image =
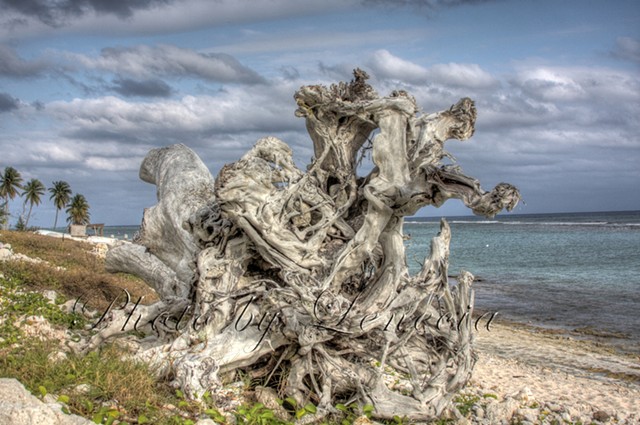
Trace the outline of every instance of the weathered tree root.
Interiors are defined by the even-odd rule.
[[[516,205],[520,195],[515,187],[502,183],[489,193],[482,190],[476,179],[463,175],[458,167],[441,164],[446,139],[465,139],[473,135],[476,112],[472,100],[463,99],[447,111],[421,116],[414,99],[404,91],[380,98],[366,82],[367,74],[356,69],[354,81],[331,86],[305,86],[296,93],[297,115],[305,118],[316,156],[306,173],[295,167],[290,147],[274,137],[263,138],[238,161],[222,168],[215,182],[195,154],[181,144],[152,151],[143,164],[140,176],[158,186],[158,205],[145,213],[140,244],[110,251],[107,260],[109,269],[126,271],[143,277],[157,292],[161,301],[146,307],[134,301],[115,307],[102,317],[89,347],[134,330],[147,336],[137,339],[137,356],[155,364],[159,374],[167,374],[191,399],[218,388],[228,374],[253,369],[268,382],[274,372],[263,368],[277,367],[281,376],[278,391],[282,397],[293,397],[299,404],[316,403],[319,413],[304,420],[310,422],[334,411],[337,402],[375,405],[375,417],[426,420],[437,417],[469,379],[475,362],[472,346],[473,275],[463,271],[453,287],[448,280],[450,228],[444,220],[420,272],[411,278],[407,270],[403,237],[403,218],[428,205],[439,206],[451,197],[460,199],[477,214],[490,216]],[[361,179],[355,173],[359,152],[374,130],[379,129],[372,141],[373,172]]]

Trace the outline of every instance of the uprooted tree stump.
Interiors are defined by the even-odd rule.
[[[137,242],[108,251],[107,268],[141,276],[157,291],[160,300],[148,306],[136,301],[105,314],[87,349],[134,329],[145,335],[136,341],[137,356],[152,363],[191,399],[220,388],[225,378],[241,370],[277,387],[281,398],[292,397],[301,405],[311,402],[317,405],[316,415],[302,418],[310,422],[334,411],[336,403],[373,404],[375,417],[426,420],[440,415],[455,393],[469,380],[475,360],[472,345],[473,275],[463,271],[454,286],[447,281],[450,229],[444,220],[419,273],[410,277],[404,256],[403,218],[428,205],[438,207],[451,198],[458,198],[477,215],[492,216],[504,208],[511,210],[520,199],[516,187],[502,183],[485,193],[477,180],[464,175],[456,165],[442,165],[446,139],[466,140],[473,134],[476,112],[473,101],[465,97],[446,111],[421,115],[414,98],[402,90],[380,98],[367,82],[367,74],[355,69],[353,81],[330,86],[305,86],[295,93],[296,115],[304,118],[316,153],[305,173],[294,164],[290,147],[275,137],[262,138],[238,161],[223,167],[215,181],[200,159],[183,144],[152,150],[141,165],[140,178],[157,186],[158,204],[146,210]],[[357,163],[366,149],[371,149],[374,169],[365,177],[356,176]],[[389,367],[401,377],[394,383],[385,378]]]

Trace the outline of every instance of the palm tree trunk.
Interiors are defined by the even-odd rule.
[[[56,208],[56,212],[55,217],[53,229],[55,231],[57,224],[58,215],[59,211],[59,208]]]
[[[8,230],[9,226],[9,207],[8,200],[9,202],[8,195],[4,198],[4,207],[3,205],[4,211],[5,221],[3,226],[3,230]]]
[[[30,216],[32,212],[33,203],[31,203],[29,209],[25,223],[25,227],[28,228],[28,224],[30,219]]]

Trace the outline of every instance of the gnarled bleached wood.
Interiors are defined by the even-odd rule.
[[[190,285],[195,275],[195,259],[198,249],[192,235],[185,227],[190,217],[198,210],[214,201],[214,180],[207,168],[193,151],[184,145],[180,144],[152,150],[143,161],[140,170],[140,177],[143,181],[157,185],[158,204],[145,210],[138,243],[148,248],[150,252],[175,271],[180,280]]]
[[[225,166],[221,171],[216,182],[216,196],[221,209],[250,238],[263,259],[283,270],[291,270],[300,273],[310,273],[319,268],[326,267],[327,262],[322,256],[321,249],[327,238],[332,236],[346,238],[353,235],[353,230],[337,216],[334,201],[315,186],[312,179],[305,175],[294,165],[290,148],[277,138],[269,137],[258,141],[253,149],[238,162]]]
[[[174,297],[180,299],[184,299],[188,298],[191,287],[184,282],[178,279],[176,272],[164,263],[157,257],[149,253],[146,247],[136,244],[123,244],[109,250],[106,263],[106,270],[110,272],[123,272],[132,274],[141,278],[155,290],[161,299],[168,299]]]
[[[348,84],[342,83],[327,88],[319,85],[301,87],[294,96],[298,106],[296,116],[305,118],[306,126],[314,145],[315,159],[309,173],[317,178],[319,188],[331,196],[340,212],[346,211],[356,200],[357,185],[355,171],[357,163],[357,153],[368,139],[372,131],[376,129],[376,124],[368,119],[357,114],[354,105],[378,99],[378,95],[366,82],[368,75],[363,71],[356,69],[354,81]]]
[[[367,83],[367,73],[356,69],[352,82],[301,87],[295,94],[297,116],[304,117],[316,154],[305,173],[294,164],[291,148],[275,137],[261,138],[249,152],[220,171],[215,183],[195,154],[182,145],[152,151],[142,164],[141,177],[158,185],[159,204],[145,213],[141,245],[114,251],[108,259],[110,270],[124,270],[143,276],[155,287],[162,301],[137,310],[132,306],[116,309],[107,315],[91,345],[126,332],[128,314],[148,337],[138,342],[137,356],[153,363],[159,373],[174,377],[174,383],[193,399],[220,387],[223,376],[242,370],[250,375],[271,377],[273,367],[279,368],[281,398],[292,397],[301,405],[311,402],[317,405],[317,414],[305,416],[299,423],[311,423],[335,411],[336,402],[373,403],[376,417],[390,419],[398,415],[411,421],[435,419],[448,405],[453,395],[468,381],[476,358],[472,349],[473,275],[461,271],[456,286],[448,283],[448,265],[451,230],[444,220],[419,273],[411,277],[406,264],[403,229],[404,217],[426,206],[441,206],[447,199],[458,198],[475,213],[491,217],[503,209],[511,210],[520,199],[518,190],[503,182],[487,193],[476,179],[463,174],[458,166],[441,164],[444,158],[454,159],[443,148],[448,139],[465,140],[473,135],[476,113],[473,101],[465,97],[446,111],[421,114],[414,98],[402,90],[381,98]],[[374,168],[368,176],[356,176],[358,159],[370,144]],[[395,383],[385,379],[390,367],[398,375]]]

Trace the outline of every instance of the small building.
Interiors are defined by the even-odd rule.
[[[72,237],[86,237],[86,231],[87,225],[70,224],[69,228],[69,232]]]

